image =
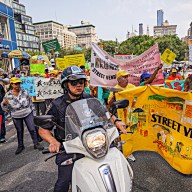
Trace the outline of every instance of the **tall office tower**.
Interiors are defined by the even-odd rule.
[[[39,37],[35,34],[35,28],[33,25],[32,21],[32,17],[27,15],[26,12],[25,6],[18,1],[20,0],[13,0],[12,2],[14,13],[15,24],[16,34],[18,49],[25,51],[39,51],[40,47]]]
[[[162,9],[161,10],[157,10],[157,26],[162,26],[164,19],[163,20],[164,13]]]
[[[147,24],[147,31],[146,35],[150,36],[148,35],[150,35],[149,30],[149,26]]]
[[[141,22],[139,25],[139,35],[143,35],[143,24]]]

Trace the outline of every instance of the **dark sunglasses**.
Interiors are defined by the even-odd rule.
[[[79,82],[80,85],[84,84],[85,80],[84,79],[80,79],[78,80],[70,81],[70,83],[72,86],[76,86]]]
[[[19,82],[17,83],[13,83],[16,85],[20,85],[22,83]]]

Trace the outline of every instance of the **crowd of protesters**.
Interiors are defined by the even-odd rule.
[[[0,134],[0,143],[6,143],[6,121],[12,119],[14,125],[17,133],[18,146],[14,154],[20,154],[25,148],[23,139],[24,135],[24,127],[23,123],[24,121],[29,132],[34,145],[34,149],[43,150],[43,146],[39,143],[42,141],[38,133],[38,127],[34,125],[33,119],[36,114],[37,116],[46,114],[46,109],[51,101],[50,99],[46,100],[37,100],[35,96],[30,97],[28,93],[20,86],[21,82],[20,77],[24,76],[28,76],[25,71],[21,71],[16,68],[9,74],[5,73],[0,74]],[[85,92],[94,96],[98,98],[102,104],[106,105],[109,109],[112,104],[115,100],[115,91],[110,92],[110,89],[102,87],[95,87],[90,85],[90,74],[88,70],[87,72],[84,65],[79,67],[86,73],[87,77],[85,84]],[[163,75],[165,80],[185,80],[184,89],[184,91],[188,92],[192,92],[192,75],[190,75],[185,79],[183,73],[184,75],[184,70],[189,70],[185,68],[178,69],[174,67],[175,68],[165,69],[163,71]],[[136,86],[129,83],[129,74],[125,71],[121,70],[116,74],[117,84],[114,88],[121,90],[129,89]],[[151,74],[146,71],[141,75],[140,80],[140,86],[151,84],[155,78],[160,69],[162,69],[163,64],[160,64],[154,72],[155,73]],[[39,73],[40,72],[35,72],[32,76],[37,77],[41,77],[53,79],[60,79],[62,71],[60,70],[51,70],[45,69],[44,75]]]

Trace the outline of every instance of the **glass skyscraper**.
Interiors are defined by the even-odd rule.
[[[162,26],[163,22],[163,17],[164,13],[162,9],[161,10],[157,10],[157,26]]]

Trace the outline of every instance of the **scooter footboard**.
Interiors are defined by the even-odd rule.
[[[73,170],[72,179],[72,192],[124,192],[128,192],[132,190],[132,186],[133,172],[130,166],[125,158],[120,151],[115,148],[110,148],[106,156],[100,159],[93,159],[86,157],[83,158],[75,162]]]

